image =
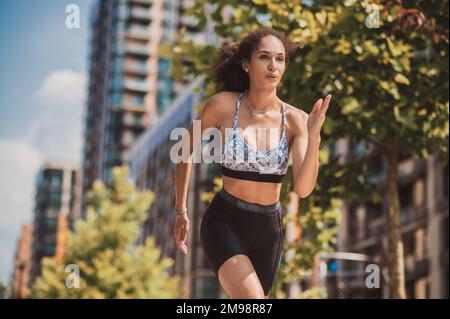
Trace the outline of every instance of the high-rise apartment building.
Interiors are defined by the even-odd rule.
[[[81,189],[81,171],[79,167],[67,164],[47,163],[42,166],[37,174],[32,239],[32,247],[30,280],[29,284],[32,285],[37,277],[41,272],[41,261],[43,257],[50,256],[55,256],[61,259],[64,255],[67,232],[72,221],[78,218]]]
[[[92,30],[90,55],[89,88],[85,119],[85,141],[83,159],[83,181],[82,212],[86,212],[87,202],[87,193],[92,187],[94,180],[99,179],[108,184],[111,178],[112,168],[123,163],[132,144],[145,129],[156,123],[177,94],[183,90],[187,83],[174,83],[168,76],[169,62],[159,56],[160,43],[174,41],[176,33],[185,26],[189,36],[200,42],[207,42],[206,35],[196,33],[196,25],[194,20],[183,17],[183,12],[193,1],[169,0],[99,0],[94,8],[91,23]]]

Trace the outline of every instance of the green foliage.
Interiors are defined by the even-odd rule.
[[[15,298],[17,297],[13,294],[15,293],[11,293],[11,285],[5,284],[1,282],[0,283],[0,299],[4,299]]]
[[[159,249],[156,248],[152,237],[148,237],[143,245],[137,244],[140,223],[144,221],[147,215],[147,211],[154,199],[154,194],[149,191],[137,191],[129,176],[129,170],[127,166],[113,168],[113,184],[111,189],[107,189],[102,182],[96,181],[89,195],[89,203],[86,220],[76,220],[74,233],[69,233],[66,251],[63,261],[55,258],[44,258],[42,264],[42,274],[36,281],[31,292],[31,298],[178,298],[182,296],[179,277],[170,277],[169,270],[173,264],[173,260],[169,258],[161,258]],[[66,279],[69,275],[65,267],[72,264],[78,265],[80,272],[80,288],[66,288]]]

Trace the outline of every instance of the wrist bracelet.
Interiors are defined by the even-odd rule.
[[[178,211],[176,207],[173,208],[174,213],[178,216],[181,216],[187,213],[187,208],[183,211]]]

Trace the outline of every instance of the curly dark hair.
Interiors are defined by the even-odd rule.
[[[226,43],[220,48],[217,61],[210,70],[215,81],[216,82],[218,91],[234,91],[241,92],[249,88],[249,78],[247,73],[242,68],[242,60],[245,59],[251,62],[251,55],[258,47],[262,38],[269,35],[277,37],[283,44],[286,52],[285,59],[286,67],[289,62],[289,54],[292,54],[298,48],[298,44],[292,42],[285,36],[284,32],[275,30],[271,28],[262,28],[250,32],[238,43]]]

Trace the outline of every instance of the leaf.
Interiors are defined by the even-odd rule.
[[[407,77],[400,73],[397,73],[394,79],[397,83],[406,84],[404,85],[409,85],[410,83]]]
[[[159,54],[160,54],[162,58],[169,58],[171,49],[171,45],[168,43],[162,43],[160,46],[159,50]]]
[[[343,102],[344,106],[342,109],[342,113],[346,115],[347,115],[353,112],[361,106],[360,104],[355,98],[351,97],[346,99]]]
[[[338,41],[338,43],[334,50],[335,53],[343,53],[341,54],[347,55],[351,53],[351,46],[350,42],[345,39],[347,38],[341,37]]]
[[[398,42],[394,43],[391,38],[392,37],[387,37],[386,40],[387,43],[390,51],[393,57],[397,57],[400,56],[409,50],[409,47],[406,45],[400,42]]]
[[[412,118],[408,116],[402,116],[400,112],[400,109],[398,105],[395,105],[393,109],[395,118],[398,122],[403,124],[406,127],[414,130],[418,130],[418,127],[413,118]]]

